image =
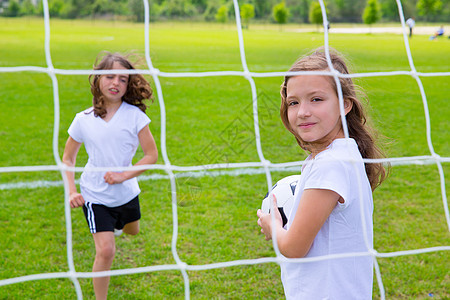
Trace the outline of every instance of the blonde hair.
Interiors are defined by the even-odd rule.
[[[153,92],[147,80],[140,74],[129,74],[126,94],[122,98],[123,101],[138,107],[145,113],[147,106],[144,101],[152,99]],[[129,59],[129,55],[127,56],[117,53],[112,53],[105,51],[100,53],[95,62],[94,66],[94,70],[109,70],[113,68],[114,62],[117,62],[127,69],[135,69]],[[99,84],[101,75],[96,75],[90,74],[89,80],[93,97],[93,109],[95,116],[98,116],[102,118],[106,115],[106,111],[104,97],[100,90]],[[98,62],[100,57],[102,59]]]
[[[356,87],[351,78],[339,78],[342,91],[343,99],[352,103],[352,107],[346,116],[349,137],[354,139],[363,158],[374,159],[386,157],[382,151],[376,144],[375,140],[376,132],[367,122],[367,116],[363,105],[357,96]],[[319,71],[328,69],[328,66],[323,46],[315,50],[310,54],[303,57],[296,61],[289,70],[293,72],[298,71]],[[292,76],[286,76],[281,87],[281,100],[280,115],[284,125],[295,137],[298,143],[302,149],[308,150],[310,144],[302,140],[298,134],[291,127],[288,118],[288,105],[286,100],[287,94],[287,83]],[[388,170],[384,167],[382,163],[365,163],[365,170],[373,191],[383,182],[387,176]],[[330,49],[330,57],[333,68],[343,74],[350,74],[347,66],[341,54],[334,49]],[[336,84],[333,77],[327,76],[335,90],[336,90]]]

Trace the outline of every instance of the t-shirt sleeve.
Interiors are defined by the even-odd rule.
[[[137,112],[136,121],[136,134],[137,134],[146,126],[151,122],[150,118],[144,113],[142,111],[138,111],[140,112]]]
[[[68,130],[69,135],[76,141],[80,143],[83,143],[83,137],[80,122],[80,116],[81,115],[77,114],[74,119]]]
[[[304,189],[325,189],[334,191],[342,197],[348,206],[350,199],[349,194],[350,184],[350,180],[348,172],[344,162],[339,161],[328,158],[327,160],[323,159],[319,159],[314,162],[314,166],[312,167],[310,175],[306,180]]]

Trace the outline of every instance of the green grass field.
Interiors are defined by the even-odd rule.
[[[259,161],[255,145],[250,86],[246,78],[231,76],[198,78],[160,77],[167,116],[167,142],[168,156],[172,165],[189,166],[230,162]],[[256,212],[267,189],[265,174],[250,175],[178,178],[177,185],[179,234],[177,248],[181,261],[195,265],[274,256],[272,244],[264,240],[256,223]],[[62,186],[31,188],[0,189],[0,280],[32,274],[67,271],[64,193]],[[390,177],[374,194],[374,245],[379,253],[450,245],[450,236],[444,213],[437,165],[404,165],[393,167]],[[55,164],[52,153],[53,109],[52,81],[47,74],[30,72],[0,73],[0,167]],[[151,55],[154,66],[164,72],[186,72],[242,70],[236,29],[230,25],[178,23],[151,23],[150,28]],[[356,78],[369,98],[372,121],[383,135],[388,157],[428,155],[424,110],[417,82],[409,76]],[[51,20],[51,54],[54,67],[62,69],[90,69],[98,53],[103,50],[126,52],[132,50],[144,56],[144,28],[142,24],[114,22]],[[141,180],[141,233],[134,237],[123,236],[117,239],[117,252],[112,269],[131,268],[175,263],[171,252],[172,212],[169,181],[163,180]],[[378,259],[387,299],[450,299],[449,251]],[[189,272],[191,299],[283,299],[279,265],[269,263],[257,265]],[[297,57],[323,44],[323,34],[293,32],[293,24],[280,30],[278,26],[256,25],[243,33],[249,71],[259,72],[286,71]],[[402,36],[392,34],[330,35],[330,44],[349,58],[354,72],[410,70]],[[258,94],[262,148],[266,159],[276,163],[303,160],[305,155],[282,125],[278,114],[281,77],[255,78]],[[25,66],[46,66],[44,50],[44,25],[41,19],[0,19],[0,67]],[[111,277],[110,299],[184,299],[184,282],[180,271],[162,271]],[[444,157],[450,157],[450,107],[448,103],[450,90],[448,77],[421,77],[427,97],[431,120],[431,137],[435,152]],[[68,127],[76,113],[92,105],[87,75],[58,75],[60,106],[59,157],[62,155]],[[0,286],[0,299],[76,299],[75,289],[70,279],[49,279]],[[416,69],[421,72],[449,72],[450,39],[429,41],[427,36],[416,35],[409,41]],[[81,209],[74,209],[72,215],[74,260],[77,272],[90,272],[95,252],[94,245]],[[0,173],[0,183],[3,187],[24,182],[61,181],[59,172]],[[157,98],[148,110],[153,135],[160,146],[160,107]],[[79,279],[85,299],[94,299],[91,279]],[[444,163],[447,198],[450,184],[450,166]],[[87,156],[82,150],[76,164],[83,167]],[[293,173],[273,172],[273,179],[277,180]],[[380,299],[376,281],[373,299]],[[147,171],[144,175],[163,174],[163,171]],[[164,164],[161,155],[158,164]]]

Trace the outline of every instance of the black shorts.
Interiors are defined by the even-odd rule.
[[[94,204],[86,201],[83,207],[83,211],[85,216],[91,233],[110,231],[114,233],[114,229],[122,229],[127,224],[139,220],[141,216],[140,211],[139,199],[137,195],[134,199],[123,205],[115,207],[109,207],[99,204]]]

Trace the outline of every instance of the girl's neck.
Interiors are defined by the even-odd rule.
[[[111,109],[117,108],[121,105],[123,101],[122,100],[118,101],[111,101],[107,99],[105,99],[105,107],[107,110],[111,108],[113,108]]]
[[[105,107],[107,111],[112,110],[117,110],[119,108],[123,101],[122,100],[118,101],[111,102],[111,101],[106,100],[105,103]]]
[[[308,147],[308,151],[312,152],[311,153],[311,157],[314,158],[318,154],[323,151],[327,149],[329,145],[331,145],[333,141],[340,138],[344,138],[345,136],[343,132],[342,127],[340,130],[336,132],[332,138],[328,137],[326,137],[322,140],[317,141],[309,144]]]
[[[112,102],[106,101],[105,105],[106,113],[104,117],[103,116],[104,121],[108,122],[108,121],[112,119],[112,118],[119,108],[123,102],[124,101]]]

